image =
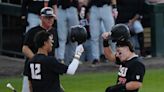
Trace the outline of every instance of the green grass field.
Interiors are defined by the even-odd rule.
[[[67,92],[104,92],[105,88],[109,85],[115,84],[116,79],[117,75],[117,73],[115,72],[104,72],[100,73],[87,73],[77,74],[73,76],[67,75],[65,75],[61,76],[61,80],[62,84]],[[158,69],[154,70],[147,70],[146,73],[144,80],[143,86],[140,90],[140,92],[164,92],[164,86],[163,88],[164,82],[163,83],[164,77],[164,69]],[[10,92],[12,91],[7,88],[6,89],[6,84],[9,82],[16,88],[18,92],[21,92],[22,77],[10,77],[8,78],[0,78],[0,92]]]

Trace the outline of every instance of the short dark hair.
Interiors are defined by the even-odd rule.
[[[121,41],[117,41],[116,45],[117,47],[121,47],[128,46],[130,51],[133,52],[134,52],[134,48],[132,43],[128,40],[125,40]]]
[[[39,32],[35,35],[34,40],[34,41],[36,48],[39,48],[43,46],[45,41],[48,41],[50,35],[51,34],[47,32],[43,30]]]

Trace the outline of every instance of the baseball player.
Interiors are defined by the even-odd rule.
[[[82,45],[78,45],[76,48],[75,54],[73,60],[68,67],[64,64],[60,63],[56,60],[57,59],[51,56],[48,56],[48,53],[52,51],[53,40],[52,39],[51,34],[47,33],[49,32],[42,31],[40,32],[38,32],[34,39],[34,42],[35,44],[38,49],[37,53],[28,63],[28,65],[25,71],[25,75],[27,75],[29,80],[30,88],[30,92],[61,92],[60,89],[60,82],[59,75],[63,74],[64,73],[72,75],[74,74],[79,64],[79,59],[81,55],[84,50]]]
[[[28,60],[32,59],[34,55],[37,51],[37,49],[34,44],[34,40],[33,42],[34,37],[37,33],[38,32],[42,31],[46,31],[50,33],[54,41],[54,44],[53,49],[49,54],[50,56],[54,56],[54,49],[58,47],[58,39],[57,32],[53,26],[52,26],[54,22],[55,17],[56,17],[54,13],[53,14],[53,9],[50,7],[44,7],[40,12],[40,17],[41,21],[40,25],[37,26],[30,29],[25,35],[25,37],[22,49],[23,54],[27,57],[26,58],[24,70],[25,70],[27,62],[28,62]],[[23,82],[22,92],[29,92],[27,80],[27,77],[25,76],[24,75]]]
[[[144,64],[141,63],[139,57],[134,53],[134,49],[130,41],[129,40],[130,36],[129,34],[129,30],[127,26],[122,24],[119,24],[113,27],[112,32],[110,39],[111,39],[116,42],[116,50],[115,54],[113,53],[112,52],[109,44],[107,39],[109,35],[102,35],[104,39],[103,46],[104,44],[104,51],[106,58],[110,61],[112,61],[119,65],[119,68],[117,82],[115,85],[107,87],[106,91],[104,92],[138,92],[139,88],[141,88],[145,72],[145,68]]]

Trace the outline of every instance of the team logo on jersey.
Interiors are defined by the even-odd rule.
[[[125,77],[128,69],[127,67],[122,67],[122,65],[120,65],[118,75],[122,77]]]
[[[140,75],[136,75],[136,79],[139,80],[140,79]]]
[[[125,84],[127,80],[126,78],[120,77],[117,79],[119,80],[118,84]]]
[[[88,20],[87,19],[84,19],[80,20],[80,25],[84,26],[88,26],[89,24]]]

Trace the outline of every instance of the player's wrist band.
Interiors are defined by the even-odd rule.
[[[110,45],[107,39],[104,39],[103,42],[103,46],[105,47],[109,47]]]
[[[74,56],[74,60],[75,59],[79,60],[80,58],[78,56]]]

